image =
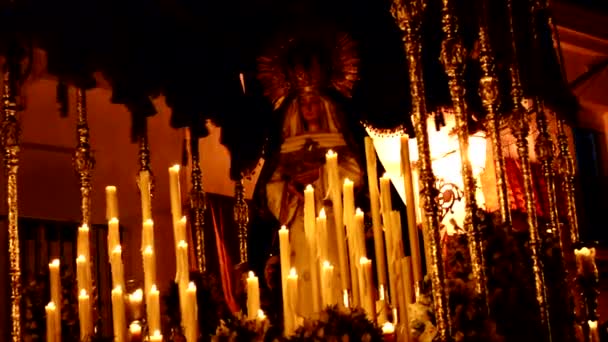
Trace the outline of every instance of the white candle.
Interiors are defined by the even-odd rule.
[[[142,250],[146,248],[148,246],[154,246],[154,225],[153,220],[149,219],[145,221],[144,221],[142,229]]]
[[[182,216],[181,190],[180,187],[180,165],[175,165],[169,168],[170,195],[171,210],[174,222],[178,221]]]
[[[287,283],[287,294],[284,300],[288,301],[288,305],[290,309],[291,317],[289,317],[290,323],[289,325],[285,324],[285,336],[289,337],[294,333],[296,329],[297,315],[298,291],[298,276],[295,268],[292,268],[288,276]],[[288,326],[294,330],[286,330]]]
[[[196,291],[196,287],[194,283],[190,282],[186,291],[187,315],[187,319],[188,324],[186,327],[186,334],[185,334],[187,342],[196,342],[198,338],[198,319],[197,317],[198,313]]]
[[[77,285],[79,290],[84,290],[88,291],[91,285],[90,278],[90,264],[84,255],[79,255],[76,261],[77,267]]]
[[[116,246],[120,245],[120,238],[119,221],[116,217],[112,218],[108,221],[108,251],[113,251],[116,247]]]
[[[112,309],[113,324],[114,336],[115,342],[127,342],[127,326],[125,305],[124,298],[124,294],[121,286],[117,286],[111,291]]]
[[[90,260],[90,254],[89,233],[89,229],[88,225],[85,224],[78,228],[77,245],[77,254],[80,255],[84,255],[87,260]]]
[[[142,254],[143,258],[144,274],[144,288],[146,294],[150,293],[151,288],[156,282],[156,265],[155,254],[152,246],[147,246]]]
[[[142,219],[144,222],[152,218],[151,201],[151,186],[150,175],[149,171],[140,171],[139,174],[138,184],[140,192],[141,199]]]
[[[118,207],[117,194],[117,190],[115,186],[108,186],[105,188],[106,196],[106,219],[109,220],[113,218],[118,218]]]
[[[130,342],[143,342],[143,339],[142,328],[139,322],[133,322],[129,327]]]
[[[162,342],[163,340],[163,336],[162,336],[160,331],[159,330],[155,330],[153,334],[149,337],[149,341],[152,342]]]
[[[60,334],[58,334],[56,330],[57,326],[58,313],[55,305],[52,301],[45,306],[46,316],[46,329],[47,342],[61,342],[60,338]]]
[[[53,259],[49,265],[50,289],[51,300],[58,309],[59,312],[62,309],[60,304],[62,300],[61,297],[61,293],[60,270],[60,259]]]
[[[412,173],[409,151],[409,140],[407,135],[401,136],[401,169],[404,179],[408,228],[408,236],[410,244],[410,252],[412,259],[412,265],[414,281],[417,285],[423,280],[421,254],[420,250],[418,230],[416,218],[416,203],[414,185],[414,179]]]
[[[370,260],[365,257],[360,257],[360,272],[359,274],[360,290],[363,295],[362,298],[362,307],[368,316],[368,317],[373,323],[376,319],[375,314],[375,303],[373,291],[372,266],[371,260]]]
[[[332,305],[336,304],[337,302],[335,299],[334,276],[334,268],[329,261],[324,261],[322,266],[321,279],[323,306],[325,308]]]
[[[318,254],[317,258],[320,258],[320,260],[327,260],[329,257],[329,250],[330,248],[329,243],[329,239],[327,225],[327,219],[326,215],[325,208],[322,208],[319,213],[318,217],[316,219],[316,235],[318,246],[317,245],[318,250]]]
[[[159,331],[161,328],[160,302],[159,294],[160,294],[155,284],[154,283],[151,287],[150,291],[147,296],[146,306],[148,319],[149,331]]]
[[[402,279],[406,304],[409,306],[415,302],[415,295],[413,279],[412,272],[411,259],[410,255],[401,259],[400,266],[401,271],[403,276]]]
[[[247,282],[247,307],[248,317],[251,321],[256,318],[258,310],[260,309],[260,296],[259,283],[258,276],[257,278],[251,270],[248,275]]]
[[[111,263],[112,281],[113,287],[119,286],[124,289],[125,288],[124,273],[124,267],[122,259],[122,247],[118,244],[111,253]]]
[[[133,293],[129,295],[129,305],[134,317],[132,318],[135,320],[139,320],[142,318],[143,296],[143,291],[140,289],[136,289]]]
[[[392,207],[391,190],[390,192],[391,186],[391,182],[390,178],[386,172],[380,179],[381,206],[382,212],[385,213],[392,211]]]
[[[359,306],[359,295],[358,280],[355,260],[358,260],[353,233],[355,212],[354,193],[354,184],[350,179],[346,178],[343,185],[344,219],[347,235],[348,251],[351,279],[351,286],[353,302],[353,306]]]
[[[279,231],[280,258],[281,266],[282,292],[284,300],[282,301],[283,307],[283,316],[285,328],[285,331],[291,331],[295,328],[291,326],[293,323],[290,317],[294,314],[290,312],[290,308],[286,299],[287,282],[288,274],[290,270],[291,266],[291,248],[289,238],[289,231],[286,226],[283,225]]]
[[[80,336],[82,341],[87,340],[91,337],[93,333],[92,314],[92,309],[90,299],[88,294],[85,289],[81,289],[78,298],[78,303],[80,330]]]
[[[319,312],[321,308],[321,302],[322,300],[319,291],[319,257],[320,251],[324,248],[320,245],[323,243],[319,238],[316,225],[315,212],[315,201],[314,190],[312,186],[308,185],[304,192],[304,227],[310,259],[309,268],[310,266],[310,276],[312,291],[312,306],[314,312]]]
[[[588,321],[588,323],[590,330],[590,342],[600,342],[600,339],[598,329],[598,322],[596,321]]]
[[[387,283],[387,276],[385,262],[385,250],[380,217],[380,204],[378,184],[376,154],[372,139],[369,137],[365,137],[365,148],[367,164],[367,171],[370,196],[370,201],[374,239],[375,252],[377,267],[377,272],[379,288],[383,289]]]
[[[183,286],[187,286],[189,279],[188,253],[188,244],[182,239],[178,244],[176,254],[177,254],[176,261],[176,279],[178,284]]]
[[[339,265],[338,274],[340,278],[341,286],[341,290],[346,293],[350,288],[350,280],[346,242],[345,229],[343,220],[342,195],[342,182],[340,179],[338,164],[338,154],[333,152],[332,150],[329,150],[326,155],[326,165],[328,176],[330,194],[332,202],[336,229],[336,234],[338,255]]]

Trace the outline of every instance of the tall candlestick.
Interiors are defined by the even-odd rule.
[[[375,310],[375,305],[373,284],[372,273],[372,265],[371,261],[365,257],[361,257],[360,261],[360,265],[359,280],[360,284],[359,287],[362,294],[362,307],[365,311],[371,321],[376,321]]]
[[[55,303],[51,301],[48,305],[45,306],[46,318],[46,329],[47,342],[61,342],[60,337],[60,332],[58,335],[57,328],[57,321],[60,316],[56,307]]]
[[[289,232],[286,227],[287,226],[282,226],[279,232],[280,255],[281,269],[282,288],[283,302],[282,300],[283,308],[284,329],[287,333],[287,331],[294,331],[295,327],[293,325],[294,323],[291,318],[293,314],[290,310],[290,308],[286,299],[287,291],[287,280],[288,276],[291,266],[291,248],[289,240]]]
[[[80,329],[80,337],[81,341],[85,341],[89,339],[93,334],[92,309],[90,299],[88,294],[85,289],[81,289],[78,298],[78,306]]]
[[[348,251],[351,280],[351,287],[353,303],[355,307],[359,306],[359,286],[356,267],[356,263],[352,260],[358,260],[355,248],[356,241],[355,243],[353,234],[354,226],[355,207],[354,198],[354,184],[350,179],[346,178],[343,185],[344,216],[344,220],[346,227],[347,235]]]
[[[392,211],[391,186],[391,182],[390,178],[386,172],[380,179],[380,183],[381,205],[381,209],[382,213],[387,213]]]
[[[60,270],[60,259],[53,259],[51,263],[49,263],[50,292],[51,300],[60,312],[61,306],[60,304],[62,300],[61,297],[61,293]]]
[[[79,290],[89,290],[91,286],[90,271],[90,264],[84,255],[79,255],[76,261],[77,267],[77,285]]]
[[[154,225],[153,220],[149,219],[145,221],[144,221],[142,229],[142,250],[146,248],[148,246],[154,246]]]
[[[258,276],[257,278],[251,270],[248,275],[247,282],[247,306],[248,318],[251,320],[255,319],[260,308],[260,296],[259,283]]]
[[[384,250],[385,252],[384,241],[380,217],[380,204],[378,184],[376,154],[372,139],[369,137],[365,137],[365,148],[367,164],[367,170],[371,211],[372,215],[372,222],[374,238],[374,243],[377,268],[377,272],[379,288],[383,289],[387,283],[387,277]]]
[[[140,289],[138,289],[129,295],[129,305],[133,316],[133,320],[139,320],[143,318],[143,314],[142,310],[143,306],[143,291]]]
[[[353,230],[354,248],[356,252],[355,258],[352,263],[357,264],[356,261],[363,257],[367,257],[367,253],[365,240],[364,223],[364,215],[363,211],[357,207],[353,222]]]
[[[141,199],[142,219],[144,222],[152,218],[151,199],[151,188],[150,171],[144,170],[139,172],[138,184],[140,192]]]
[[[181,188],[180,187],[180,165],[175,165],[169,168],[170,195],[171,210],[174,223],[177,222],[182,216]]]
[[[85,256],[86,260],[90,260],[90,254],[89,233],[89,229],[88,225],[84,224],[78,229],[77,244],[77,254]]]
[[[348,260],[346,243],[345,230],[343,219],[342,196],[342,182],[340,178],[338,164],[338,154],[329,149],[326,155],[326,165],[328,176],[330,194],[332,201],[336,231],[337,247],[338,253],[339,267],[338,274],[340,278],[341,286],[341,290],[344,292],[350,290],[350,270],[348,264]]]
[[[319,260],[327,260],[329,257],[329,250],[330,248],[329,243],[329,239],[327,225],[327,219],[326,215],[325,208],[322,208],[319,213],[318,217],[316,219],[316,231],[315,235],[317,242],[317,246],[318,252],[315,258],[315,263]]]
[[[291,321],[289,325],[285,325],[285,336],[291,336],[295,332],[297,319],[298,288],[298,276],[295,268],[291,268],[289,276],[288,274],[286,297],[283,299],[288,302],[289,310],[291,316],[287,318]],[[292,330],[287,330],[288,326],[294,329]]]
[[[149,331],[153,332],[161,329],[160,301],[159,295],[160,294],[155,284],[151,286],[150,291],[147,296],[146,305],[148,320]]]
[[[122,259],[122,247],[118,244],[111,253],[111,259],[110,257],[111,262],[112,282],[113,287],[119,286],[124,289],[125,288],[124,267]]]
[[[180,285],[187,286],[189,279],[188,253],[188,245],[183,239],[177,244],[176,259],[176,282]]]
[[[155,254],[152,246],[147,246],[142,253],[144,270],[144,285],[145,293],[149,295],[151,288],[156,282],[156,265]]]
[[[419,238],[416,217],[416,203],[414,185],[409,152],[409,140],[407,135],[401,136],[401,168],[404,180],[408,228],[408,235],[410,247],[410,252],[412,260],[413,279],[417,288],[423,279]]]
[[[115,217],[111,218],[108,222],[108,251],[112,252],[116,247],[116,246],[120,245],[120,241],[119,220]]]
[[[322,242],[319,238],[316,226],[315,211],[315,199],[313,186],[309,185],[305,188],[304,195],[304,228],[310,257],[310,261],[309,265],[310,269],[310,278],[312,290],[312,306],[315,313],[320,311],[321,307],[321,297],[319,293],[319,259],[320,251],[324,248],[320,245]]]
[[[198,339],[198,313],[196,291],[196,287],[194,283],[190,282],[186,291],[186,295],[187,311],[186,319],[188,323],[186,326],[186,334],[185,334],[187,342],[196,342]],[[258,311],[255,311],[256,317]],[[259,298],[258,301],[259,304]],[[259,305],[258,308],[259,311]]]
[[[108,186],[105,188],[106,196],[106,219],[109,220],[113,218],[118,218],[118,207],[117,194],[117,190],[115,186]]]
[[[323,263],[321,275],[321,285],[323,304],[323,308],[333,305],[337,303],[335,296],[334,279],[334,268],[328,261],[324,261]]]
[[[127,327],[126,312],[124,298],[124,294],[121,286],[117,286],[111,291],[112,309],[113,326],[114,334],[114,342],[127,342]]]

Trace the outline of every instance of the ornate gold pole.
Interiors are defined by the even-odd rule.
[[[570,152],[570,147],[567,134],[566,134],[563,121],[556,116],[557,128],[557,135],[559,151],[558,159],[559,171],[563,179],[563,188],[566,194],[567,216],[570,227],[570,234],[572,243],[577,244],[580,238],[579,233],[576,204],[575,179],[575,164]]]
[[[4,151],[4,167],[7,184],[8,230],[9,268],[11,286],[11,342],[19,342],[22,340],[21,329],[21,279],[20,256],[20,247],[18,223],[18,204],[17,177],[19,160],[21,129],[17,117],[18,106],[16,102],[15,91],[16,93],[16,81],[11,74],[11,69],[4,72],[4,79],[2,99],[3,109],[2,136],[2,144]]]
[[[240,263],[245,264],[248,260],[248,246],[247,244],[248,234],[247,230],[249,221],[249,215],[248,206],[245,200],[245,193],[242,176],[235,183],[235,194],[234,217],[238,229],[238,233],[240,257]]]
[[[151,215],[151,202],[144,205],[144,201],[151,201],[153,196],[154,184],[154,176],[151,169],[151,157],[147,132],[147,124],[143,134],[139,137],[138,142],[139,148],[138,152],[139,170],[137,177],[142,203],[142,220],[145,221],[153,218],[147,216]],[[144,194],[144,191],[149,192],[148,196]],[[143,183],[147,181],[147,184]],[[147,209],[146,206],[150,206]]]
[[[204,212],[206,209],[206,198],[202,183],[202,172],[200,164],[198,140],[198,137],[192,135],[191,130],[190,131],[191,162],[191,174],[192,188],[190,194],[190,202],[192,213],[192,227],[194,231],[194,235],[196,248],[197,267],[199,272],[202,274],[206,271],[205,248],[204,235]]]
[[[455,122],[458,137],[461,161],[461,170],[463,181],[463,189],[466,208],[464,226],[466,231],[471,262],[472,273],[475,280],[475,290],[487,312],[489,312],[487,282],[485,273],[484,250],[477,214],[478,208],[475,195],[477,185],[472,171],[472,167],[469,158],[469,139],[468,116],[464,95],[465,91],[464,78],[463,74],[465,66],[466,52],[459,34],[459,29],[456,17],[450,0],[443,0],[442,20],[445,37],[442,43],[441,52],[441,59],[448,77],[449,88],[455,113]]]
[[[448,341],[450,337],[450,316],[448,302],[448,288],[444,271],[444,265],[441,259],[439,227],[436,199],[435,179],[432,168],[427,125],[427,114],[423,74],[421,59],[421,28],[425,3],[420,0],[393,0],[391,11],[399,27],[404,33],[404,44],[410,81],[410,91],[412,102],[412,115],[416,136],[419,154],[421,203],[425,212],[424,229],[429,239],[429,254],[432,266],[429,271],[432,279],[433,300],[437,329],[436,340],[441,341]]]
[[[519,65],[517,59],[517,52],[512,3],[512,0],[507,1],[512,48],[512,61],[510,66],[511,86],[511,93],[513,112],[508,123],[516,140],[517,149],[523,178],[524,196],[527,214],[527,224],[530,237],[530,241],[529,245],[532,262],[532,267],[535,284],[536,297],[539,308],[539,312],[542,331],[546,341],[552,341],[551,328],[548,305],[544,274],[544,268],[541,256],[541,241],[539,233],[533,190],[532,178],[527,137],[529,132],[528,118],[522,104],[523,98],[523,93],[519,71]]]
[[[480,16],[480,29],[479,33],[480,53],[479,57],[481,66],[482,76],[480,80],[480,95],[483,106],[486,112],[485,124],[486,130],[489,135],[493,150],[496,182],[500,211],[502,220],[507,226],[511,226],[511,214],[508,199],[508,190],[501,138],[501,131],[500,118],[503,116],[498,112],[500,97],[499,88],[499,84],[495,69],[495,60],[490,41],[488,29],[488,15],[487,0],[481,0],[481,4],[482,12]]]

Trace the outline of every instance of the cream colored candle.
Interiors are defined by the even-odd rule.
[[[143,291],[140,289],[138,289],[129,295],[129,303],[130,309],[133,315],[134,320],[139,320],[143,318]]]
[[[53,259],[51,263],[49,263],[50,292],[51,300],[57,308],[61,312],[61,307],[60,303],[62,302],[61,295],[60,267],[60,259]]]
[[[409,140],[407,135],[401,136],[401,170],[404,178],[404,182],[406,203],[409,242],[410,246],[410,254],[412,258],[412,266],[414,281],[417,285],[423,280],[421,255],[420,248],[418,230],[416,218],[416,206],[415,193],[409,151]]]
[[[111,261],[112,283],[113,287],[119,286],[124,289],[125,288],[124,267],[122,259],[122,247],[118,244],[111,253]]]
[[[161,342],[163,341],[163,337],[160,331],[159,330],[155,330],[151,336],[150,334],[149,341],[150,342]]]
[[[126,316],[125,299],[123,291],[121,286],[117,286],[111,291],[112,311],[114,338],[114,342],[127,342],[127,323]]]
[[[304,193],[304,228],[307,236],[315,231],[315,201],[314,188],[310,184],[305,187]]]
[[[385,261],[385,250],[380,215],[380,202],[378,184],[376,154],[372,139],[369,137],[365,137],[365,148],[367,164],[367,170],[371,210],[372,216],[372,222],[374,238],[375,256],[379,288],[383,289],[387,283],[387,277]]]
[[[590,335],[589,338],[590,342],[600,342],[600,340],[598,328],[598,323],[597,321],[593,321],[589,320],[588,323],[590,329],[589,331]]]
[[[45,306],[46,318],[46,330],[47,342],[62,342],[57,339],[58,335],[56,330],[58,313],[55,304],[51,301]]]
[[[290,314],[291,314],[289,318],[290,322],[289,324],[285,324],[285,330],[284,334],[288,337],[293,335],[296,329],[297,321],[297,314],[298,292],[298,276],[295,268],[292,268],[288,276],[287,283],[287,291],[286,296],[284,300],[288,301],[288,305]],[[289,326],[294,330],[287,330]]]
[[[256,318],[258,310],[260,309],[260,297],[259,282],[258,277],[253,274],[255,273],[251,271],[248,273],[247,284],[247,307],[248,317],[251,321]]]
[[[108,222],[108,251],[110,251],[110,258],[111,256],[111,251],[113,251],[116,247],[116,246],[120,245],[120,237],[119,220],[115,217],[111,218]]]
[[[144,221],[142,229],[142,250],[143,250],[148,246],[154,246],[154,225],[153,220],[149,219],[145,221]]]
[[[286,226],[283,225],[279,231],[280,258],[281,266],[282,292],[283,297],[286,298],[287,282],[288,275],[291,267],[291,248],[289,238],[289,231]],[[288,301],[284,299],[282,302],[283,308],[283,316],[285,328],[285,331],[290,331],[295,328],[289,325],[294,324],[290,318],[292,314],[289,309]]]
[[[77,285],[79,290],[83,290],[83,289],[88,291],[90,287],[90,264],[84,255],[79,255],[76,261],[77,267]]]
[[[320,252],[323,248],[321,245],[325,242],[319,238],[316,224],[315,211],[315,201],[314,190],[312,186],[308,185],[304,192],[304,227],[307,245],[310,258],[309,262],[310,272],[310,277],[312,292],[312,306],[315,313],[320,311],[322,300],[319,291],[319,258]]]
[[[408,256],[401,259],[400,263],[400,267],[402,274],[402,283],[403,285],[406,304],[408,306],[416,302],[416,294],[414,290],[415,288],[413,281],[412,269],[411,262],[411,258],[412,257]]]
[[[185,336],[187,342],[196,342],[198,338],[198,312],[196,292],[197,290],[195,284],[192,282],[190,282],[186,291],[186,295],[187,311],[186,319],[188,323],[186,326],[186,332]],[[254,315],[257,315],[257,309]]]
[[[152,246],[147,246],[142,253],[144,270],[144,289],[146,294],[150,293],[151,288],[156,282],[156,265],[155,254]]]
[[[184,216],[179,219],[177,226],[176,224],[177,229],[176,234],[177,232],[178,241],[187,241],[186,232],[187,222],[187,218],[188,217]]]
[[[80,255],[84,255],[87,260],[90,260],[90,250],[89,233],[89,229],[88,225],[85,224],[78,228],[77,245],[77,254]]]
[[[146,307],[148,319],[149,331],[157,331],[161,329],[160,301],[160,294],[155,283],[151,287],[150,292],[147,294]]]
[[[317,247],[318,251],[316,258],[318,258],[321,260],[327,260],[329,257],[329,239],[327,225],[327,219],[326,215],[325,208],[322,208],[319,213],[318,217],[316,219],[316,236],[318,243]]]
[[[359,295],[358,280],[356,266],[356,262],[352,261],[358,260],[353,233],[354,229],[355,204],[354,201],[354,184],[350,179],[346,178],[343,185],[344,219],[347,235],[347,242],[351,281],[351,286],[353,305],[355,307],[359,306]]]
[[[176,254],[177,255],[176,260],[176,279],[178,284],[185,287],[188,284],[189,280],[188,252],[188,244],[182,239],[178,244]]]
[[[397,293],[396,276],[396,260],[393,258],[396,256],[395,249],[395,243],[394,230],[392,224],[390,212],[383,212],[383,217],[385,224],[385,235],[386,243],[387,265],[388,276],[389,282],[390,298],[390,302],[396,305],[398,301]]]
[[[326,155],[326,165],[328,176],[329,186],[333,209],[336,232],[337,246],[339,265],[337,272],[340,278],[341,288],[342,292],[347,293],[351,286],[350,281],[350,270],[348,264],[348,251],[346,245],[345,226],[344,228],[342,201],[342,183],[339,172],[338,163],[338,154],[329,149]],[[345,303],[346,307],[349,304]]]
[[[138,322],[134,322],[130,324],[129,329],[130,342],[143,342],[143,334],[141,325]]]
[[[149,171],[140,171],[139,174],[138,184],[140,192],[141,201],[142,217],[142,221],[146,221],[152,219],[151,198],[151,184],[150,175]]]
[[[380,183],[381,205],[381,209],[382,213],[387,213],[392,211],[391,186],[391,182],[390,178],[386,172],[380,179]],[[386,229],[386,223],[385,226]]]
[[[372,261],[364,257],[360,258],[360,271],[359,276],[360,288],[362,295],[362,307],[372,322],[375,322],[376,318],[375,311],[375,307],[374,292],[372,274]]]
[[[113,218],[118,218],[118,207],[117,194],[117,190],[115,186],[106,186],[105,190],[106,196],[106,220],[109,220]]]
[[[175,165],[169,168],[170,197],[171,210],[174,223],[177,222],[182,216],[182,204],[181,200],[180,177],[180,165]]]
[[[78,298],[78,306],[80,329],[80,336],[82,341],[87,340],[91,337],[93,333],[92,310],[90,299],[88,294],[85,289],[81,289]]]
[[[333,305],[337,304],[337,301],[335,297],[334,272],[334,268],[329,261],[324,261],[322,266],[321,277],[321,285],[323,304],[323,308]]]

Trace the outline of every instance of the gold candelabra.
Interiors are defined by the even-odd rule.
[[[191,173],[192,187],[190,193],[190,204],[192,212],[192,227],[194,231],[194,236],[196,249],[197,267],[198,271],[202,273],[206,271],[205,242],[204,239],[204,213],[206,209],[206,197],[202,183],[202,170],[200,165],[199,146],[199,141],[197,136],[194,136],[190,131]]]
[[[240,263],[245,264],[248,260],[248,253],[247,242],[248,236],[247,229],[249,221],[249,211],[248,206],[245,200],[245,193],[242,176],[235,183],[235,194],[234,217],[238,230],[239,247],[240,257]]]

